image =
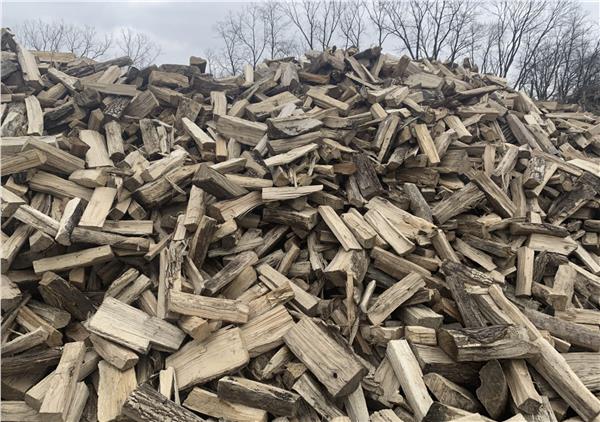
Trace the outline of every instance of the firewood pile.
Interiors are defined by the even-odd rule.
[[[1,177],[2,220],[1,287],[2,327],[2,421],[9,421],[337,421],[600,421],[600,219],[597,212],[600,188],[600,118],[570,105],[534,101],[496,76],[479,74],[467,61],[461,66],[387,56],[378,49],[312,52],[301,58],[266,62],[238,77],[215,78],[206,73],[206,60],[191,56],[189,65],[166,64],[137,70],[126,57],[98,63],[66,53],[28,51],[6,30],[2,31]]]

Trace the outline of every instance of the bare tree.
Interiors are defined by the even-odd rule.
[[[48,22],[41,19],[27,19],[17,26],[15,31],[17,36],[26,47],[33,49],[43,51],[49,51],[53,52],[60,51],[64,41],[65,25],[62,21],[56,21]]]
[[[117,38],[116,45],[120,53],[131,58],[135,66],[140,67],[145,67],[151,64],[157,59],[161,52],[161,47],[147,35],[127,27],[121,29]]]
[[[385,4],[390,18],[387,22],[389,32],[400,40],[402,48],[414,59],[424,58],[456,60],[458,55],[467,52],[475,39],[474,35],[477,10],[477,4],[469,1],[453,0],[409,0],[405,2],[390,2]]]
[[[340,24],[342,12],[342,1],[338,0],[324,0],[318,3],[320,6],[319,14],[320,18],[317,22],[317,38],[320,44],[320,48],[324,50],[328,48],[332,45],[333,38],[337,31]]]
[[[220,75],[235,75],[239,73],[242,67],[243,62],[241,49],[239,45],[237,31],[238,23],[233,13],[229,13],[227,19],[214,25],[215,30],[222,43],[222,47],[219,51],[215,53],[214,60],[214,72]]]
[[[259,8],[255,5],[251,5],[244,8],[235,15],[234,19],[235,34],[243,50],[242,56],[248,64],[255,68],[262,58],[268,44],[264,21],[264,16]]]
[[[350,0],[342,4],[339,27],[344,41],[345,48],[353,46],[360,49],[361,41],[365,34],[367,27],[367,18],[366,14],[367,10],[366,5],[364,0]]]
[[[377,40],[377,46],[381,47],[389,35],[390,35],[388,19],[388,7],[386,1],[382,0],[373,0],[366,3],[366,9],[369,21],[373,26],[373,30],[375,33]]]
[[[289,21],[281,4],[277,1],[269,0],[259,5],[262,16],[267,47],[267,54],[270,59],[274,59],[291,55],[295,52],[293,39],[289,37]]]
[[[540,99],[555,99],[562,102],[575,102],[587,107],[593,107],[594,99],[598,108],[598,97],[600,93],[600,47],[599,26],[588,21],[586,16],[578,5],[572,5],[568,12],[558,19],[552,29],[536,49],[526,47],[516,66],[522,78],[520,86],[528,91],[530,95]]]
[[[481,25],[477,20],[479,16],[478,4],[474,2],[470,1],[463,2],[459,1],[454,1],[450,3],[450,15],[446,24],[448,28],[447,43],[448,51],[447,60],[454,63],[461,55],[472,53],[477,46],[478,40],[481,35]]]
[[[342,8],[342,2],[339,0],[325,0],[319,1],[304,0],[300,1],[291,1],[282,3],[283,9],[291,22],[299,32],[304,43],[307,49],[313,50],[318,48],[323,50],[331,46],[340,24]]]
[[[96,59],[105,55],[110,49],[113,43],[112,37],[108,34],[101,35],[97,32],[96,28],[90,25],[80,26],[59,21],[47,22],[41,19],[34,20],[25,20],[22,24],[18,26],[16,31],[19,38],[27,47],[37,50],[54,52],[63,51],[71,52],[80,57],[86,57],[92,59]]]
[[[561,9],[565,7],[568,2],[564,0],[554,1],[542,0],[544,1],[530,0],[516,1],[500,0],[492,4],[491,12],[495,19],[493,23],[488,27],[488,36],[482,62],[482,69],[506,78],[521,54],[526,62],[530,53],[538,48],[554,26],[561,13]],[[525,75],[519,72],[529,67],[525,64],[520,70],[515,79],[519,85]]]
[[[315,49],[317,46],[317,33],[319,25],[319,3],[311,0],[302,0],[300,3],[295,1],[282,3],[284,11],[292,23],[299,32],[305,44],[305,47],[311,50]]]
[[[88,25],[81,27],[70,25],[66,27],[64,35],[64,42],[67,50],[80,56],[95,59],[99,58],[105,55],[112,46],[113,42],[112,36],[109,34],[99,35],[95,27]]]

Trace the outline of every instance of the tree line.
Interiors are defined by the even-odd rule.
[[[427,59],[455,63],[466,59],[482,73],[492,73],[508,79],[513,87],[524,90],[534,98],[564,102],[576,102],[588,107],[600,104],[600,26],[591,20],[579,3],[573,0],[491,0],[487,1],[451,0],[310,0],[284,1],[268,0],[239,6],[234,4],[224,20],[215,23],[213,29],[218,47],[206,49],[204,53],[209,63],[209,71],[219,76],[240,74],[247,64],[255,68],[263,61],[301,55],[308,50],[322,50],[336,46],[342,48],[379,46],[394,54],[405,54],[414,59]],[[160,46],[146,35],[126,28],[115,34],[99,34],[93,26],[79,26],[58,22],[30,20],[16,28],[17,35],[28,48],[51,51],[70,51],[79,56],[95,59],[115,52],[130,56],[137,67],[143,67],[155,61],[160,53]]]
[[[493,0],[487,1],[443,0],[407,0],[399,1],[377,0],[301,0],[286,2],[271,1],[252,3],[229,13],[225,20],[215,23],[214,30],[221,42],[222,48],[206,50],[211,70],[218,75],[234,75],[240,73],[245,65],[255,67],[263,60],[300,55],[307,50],[322,50],[335,46],[343,48],[379,46],[397,54],[405,54],[414,59],[427,59],[453,63],[467,59],[483,73],[492,73],[508,79],[515,88],[524,90],[533,97],[544,100],[557,100],[561,102],[577,102],[587,107],[600,104],[600,28],[586,13],[578,2],[570,0]]]
[[[70,52],[78,56],[96,60],[110,54],[115,54],[130,57],[136,67],[147,67],[157,59],[161,51],[160,45],[151,39],[148,35],[129,28],[122,28],[114,34],[99,33],[93,25],[79,25],[58,21],[46,21],[42,19],[30,19],[24,21],[14,29],[18,40],[28,48],[37,50],[55,52]]]

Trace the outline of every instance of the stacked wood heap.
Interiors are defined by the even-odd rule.
[[[362,51],[336,49],[261,64],[237,77],[215,78],[205,72],[206,61],[192,56],[189,65],[166,64],[137,70],[127,57],[101,62],[23,48],[8,30],[2,30],[1,191],[2,421],[139,421],[463,421],[600,421],[600,118],[570,105],[534,101],[496,76],[478,74],[472,66],[396,58],[373,48]]]

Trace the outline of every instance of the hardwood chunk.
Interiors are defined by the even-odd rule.
[[[107,422],[117,420],[122,413],[122,408],[130,393],[136,389],[137,383],[135,369],[131,368],[124,371],[118,369],[107,362],[103,360],[98,363],[98,388],[97,417],[99,422]]]
[[[65,271],[75,268],[88,266],[106,262],[114,258],[113,252],[110,246],[99,246],[99,247],[87,249],[54,257],[44,258],[33,261],[33,267],[36,274],[38,274],[50,271],[59,273]]]
[[[514,359],[503,362],[503,367],[510,392],[516,407],[520,410],[528,414],[533,414],[538,411],[542,403],[541,397],[536,390],[524,360],[520,359]]]
[[[440,402],[446,405],[459,408],[467,411],[476,413],[481,410],[481,406],[476,398],[466,389],[458,385],[438,374],[433,373],[429,373],[422,376],[427,387]]]
[[[268,420],[266,411],[261,409],[251,407],[221,399],[218,395],[195,386],[189,394],[183,404],[186,407],[194,411],[216,418],[223,418],[229,420],[241,422],[265,422]]]
[[[526,330],[520,327],[494,325],[483,328],[456,330],[441,330],[438,335],[438,340],[442,349],[457,361],[484,361],[498,359],[514,359],[531,357],[539,353],[539,349],[534,342],[529,340]]]
[[[174,351],[178,350],[186,335],[176,327],[158,318],[149,315],[142,311],[125,304],[111,297],[106,297],[97,311],[88,322],[88,331],[129,348],[139,353],[147,354],[151,346],[157,350]]]
[[[85,353],[85,344],[82,342],[74,342],[65,344],[60,361],[49,383],[49,387],[39,410],[40,416],[49,421],[61,421],[65,420],[72,399],[76,391],[77,381]]]
[[[300,403],[300,396],[292,392],[266,384],[238,377],[227,376],[218,380],[218,396],[220,399],[242,404],[248,406],[265,410],[275,415],[294,416],[298,411]]]
[[[71,284],[53,272],[48,271],[44,273],[38,285],[38,289],[44,300],[48,304],[67,311],[75,318],[80,321],[86,320],[95,310],[95,308],[90,300],[79,290]]]
[[[498,360],[490,360],[480,369],[480,377],[481,385],[477,388],[476,393],[478,398],[487,411],[494,419],[498,419],[503,415],[508,399],[508,387],[502,367]]]
[[[167,420],[175,422],[198,422],[203,421],[197,415],[178,404],[170,400],[155,390],[148,384],[142,384],[133,390],[126,399],[123,404],[122,409],[123,414],[129,418],[137,422],[149,422],[157,420]]]
[[[130,350],[115,343],[109,341],[95,334],[91,334],[89,338],[95,350],[101,358],[113,366],[122,371],[129,369],[135,366],[139,359],[137,355]]]
[[[321,327],[308,318],[302,318],[284,337],[285,343],[292,352],[313,374],[327,389],[334,398],[344,396],[355,390],[359,383],[366,373],[366,369],[352,352],[344,345],[339,343],[325,328]]]
[[[380,324],[391,315],[391,313],[416,293],[416,291],[425,286],[422,276],[412,271],[411,273],[398,282],[381,294],[369,309],[367,313],[370,321],[376,325]]]
[[[168,296],[168,306],[169,310],[185,315],[196,316],[213,320],[221,320],[231,322],[244,323],[248,321],[248,316],[249,310],[248,305],[240,302],[227,299],[214,298],[174,291],[172,290]]]
[[[319,206],[318,210],[321,217],[332,231],[342,246],[347,251],[353,249],[361,250],[362,248],[352,233],[337,214],[334,209],[329,206]]]
[[[406,340],[393,340],[388,343],[386,351],[386,356],[390,363],[397,377],[417,420],[421,421],[427,414],[433,402],[427,391],[427,388],[423,380],[423,374],[417,361]]]
[[[188,343],[166,359],[165,365],[175,369],[179,390],[183,390],[197,384],[201,384],[229,373],[234,372],[246,365],[250,359],[238,328],[220,330],[204,340],[195,340]]]

